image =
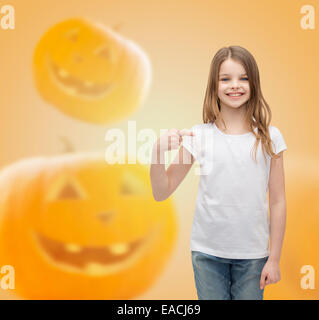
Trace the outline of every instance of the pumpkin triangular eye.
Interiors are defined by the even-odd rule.
[[[75,177],[65,176],[60,176],[55,180],[51,186],[49,191],[47,194],[46,198],[48,201],[65,200],[71,199],[72,200],[77,200],[84,199],[87,197],[85,192]]]
[[[75,187],[75,186],[70,183],[66,183],[60,191],[57,197],[57,200],[66,199],[74,199],[81,198],[81,196],[79,192]]]
[[[109,59],[111,55],[111,53],[109,49],[104,45],[103,45],[99,47],[94,51],[96,55],[100,56],[100,57]]]
[[[121,186],[120,193],[121,191],[121,194],[125,195],[134,194],[134,191],[128,183],[123,182]]]
[[[120,185],[120,190],[121,194],[126,195],[139,195],[146,194],[147,190],[143,182],[136,176],[130,172],[129,173],[128,171],[124,173],[121,186]]]

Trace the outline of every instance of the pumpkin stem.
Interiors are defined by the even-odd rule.
[[[115,31],[119,31],[119,30],[123,24],[123,22],[121,22],[111,28],[114,30]]]
[[[64,145],[64,152],[66,153],[73,152],[74,150],[74,148],[72,144],[69,139],[65,136],[59,136],[60,139]]]

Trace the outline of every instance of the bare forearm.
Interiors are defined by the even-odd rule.
[[[152,158],[150,172],[151,182],[154,199],[157,201],[161,201],[167,198],[169,182],[168,177],[166,173],[165,166],[165,159],[164,152],[160,152],[160,150],[159,145],[155,144],[152,150]]]
[[[269,260],[274,261],[279,263],[284,236],[285,232],[286,224],[286,202],[280,202],[270,206],[270,242],[271,244]]]

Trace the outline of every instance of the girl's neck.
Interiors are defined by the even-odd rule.
[[[248,123],[245,123],[245,114],[246,110],[243,105],[241,107],[234,109],[235,108],[226,107],[222,107],[221,110],[221,114],[224,121],[226,125],[227,129],[225,128],[223,123],[220,119],[215,121],[215,123],[219,129],[225,133],[230,134],[243,134],[249,132],[250,130]]]

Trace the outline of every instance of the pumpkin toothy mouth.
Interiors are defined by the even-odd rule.
[[[83,81],[72,75],[66,70],[60,67],[48,58],[48,68],[51,72],[50,73],[56,84],[65,92],[69,95],[76,96],[81,96],[82,98],[93,99],[101,98],[107,94],[113,89],[114,85],[110,84],[96,84],[92,82],[88,81]]]
[[[154,239],[158,234],[160,230],[159,226],[157,227],[147,236],[131,242],[111,244],[107,246],[95,246],[97,247],[80,246],[76,244],[69,244],[54,240],[47,237],[40,233],[34,232],[34,237],[37,243],[44,253],[46,258],[53,264],[65,269],[68,269],[73,272],[85,273],[94,276],[98,276],[105,275],[119,271],[126,268],[143,255],[144,252],[148,250]]]

